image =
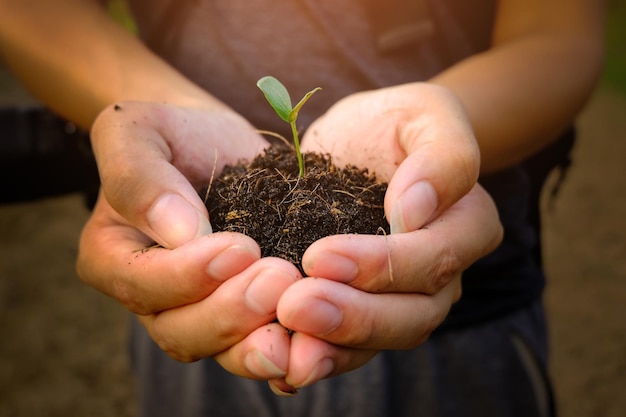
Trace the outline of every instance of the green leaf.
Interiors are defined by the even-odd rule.
[[[292,109],[291,99],[287,90],[284,85],[275,78],[271,76],[267,76],[262,78],[257,82],[257,86],[261,89],[269,103],[281,119],[290,124]]]
[[[305,95],[296,105],[291,111],[290,116],[290,121],[294,121],[297,119],[298,113],[300,109],[308,100],[314,93],[322,89],[320,88],[322,87],[317,87],[313,90],[312,90],[305,94]]]

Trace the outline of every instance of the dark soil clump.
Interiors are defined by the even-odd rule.
[[[333,164],[329,156],[311,153],[304,155],[305,165],[305,176],[300,179],[298,166],[294,151],[284,146],[273,146],[250,162],[244,162],[225,168],[220,177],[214,179],[205,199],[214,231],[227,231],[243,233],[254,239],[261,247],[262,257],[273,256],[288,260],[300,268],[303,252],[315,241],[329,235],[350,233],[367,234],[378,234],[389,233],[389,226],[384,216],[383,201],[387,184],[379,182],[366,170],[350,166],[340,169]]]

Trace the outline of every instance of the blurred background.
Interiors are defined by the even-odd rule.
[[[128,315],[120,305],[80,283],[75,272],[75,261],[80,231],[89,214],[88,206],[94,201],[93,166],[84,150],[58,138],[51,149],[43,149],[37,141],[24,146],[42,153],[18,167],[10,165],[16,160],[16,149],[7,142],[11,132],[21,132],[28,127],[12,126],[13,131],[1,130],[0,157],[0,333],[0,417],[61,416],[125,417],[135,415],[134,399],[135,389],[127,354]],[[623,306],[626,301],[626,129],[626,0],[609,0],[610,13],[607,28],[607,65],[602,81],[579,120],[579,137],[570,171],[557,196],[545,195],[542,204],[544,216],[545,259],[549,280],[546,296],[552,342],[552,374],[555,384],[558,406],[562,417],[622,417],[626,408],[626,323]],[[37,104],[0,64],[0,109],[11,109],[26,120],[44,117],[31,110]],[[69,163],[80,163],[87,174],[76,176],[64,188],[52,181],[65,173]],[[62,124],[64,132],[79,135],[70,124]],[[113,1],[113,13],[119,14],[118,3]],[[62,122],[47,119],[43,122],[53,125]]]

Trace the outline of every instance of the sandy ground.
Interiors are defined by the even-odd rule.
[[[623,392],[626,385],[626,322],[624,312],[626,300],[626,194],[626,98],[606,90],[599,90],[580,119],[580,140],[575,151],[575,161],[565,185],[552,210],[546,210],[546,243],[545,250],[549,283],[546,298],[551,320],[553,363],[552,370],[559,402],[563,417],[616,417],[626,415],[626,397]]]
[[[130,373],[126,347],[128,316],[116,303],[82,284],[76,276],[74,269],[78,235],[89,214],[80,195],[70,195],[33,202],[9,204],[0,207],[0,417],[63,416],[125,417],[134,415],[134,384]],[[581,138],[575,154],[575,163],[559,197],[549,210],[546,204],[546,261],[550,278],[546,298],[553,344],[552,370],[562,417],[622,417],[626,408],[626,324],[623,307],[626,297],[626,179],[624,164],[626,153],[626,99],[602,88],[595,96],[580,120]],[[11,100],[11,91],[3,99]]]

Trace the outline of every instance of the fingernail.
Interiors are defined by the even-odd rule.
[[[314,335],[322,335],[330,333],[334,330],[341,324],[343,317],[341,310],[335,305],[325,300],[315,298],[301,304],[294,313],[289,316],[289,322],[294,324],[293,328],[298,331]]]
[[[286,371],[279,367],[258,350],[253,350],[247,354],[244,360],[244,364],[249,371],[256,376],[264,378],[279,378],[286,375]]]
[[[249,285],[245,292],[244,297],[246,303],[249,309],[258,314],[263,315],[269,315],[275,313],[278,301],[280,297],[287,288],[297,280],[297,277],[288,274],[282,271],[274,269],[268,269],[260,273]]]
[[[335,365],[333,360],[329,358],[323,358],[316,364],[313,370],[309,376],[302,383],[298,384],[293,384],[293,388],[299,388],[307,386],[324,378],[328,376],[334,369]]]
[[[315,271],[315,263],[321,263],[324,270],[331,269],[334,277],[337,277],[339,282],[348,283],[352,282],[358,276],[358,266],[352,259],[330,252],[323,252],[314,258],[314,259],[307,263],[305,270],[311,270]]]
[[[161,196],[154,204],[149,211],[147,217],[148,222],[153,231],[157,234],[158,242],[169,248],[175,248],[195,238],[208,234],[212,232],[211,226],[207,218],[194,208],[188,201],[178,194],[168,193]]]
[[[436,191],[430,183],[426,181],[420,181],[407,189],[396,202],[392,209],[390,223],[390,229],[391,233],[402,233],[414,231],[424,226],[436,210],[438,206],[438,197]]]
[[[260,257],[259,252],[249,247],[241,245],[234,245],[224,250],[211,260],[207,268],[207,274],[214,280],[222,282],[241,272],[245,267],[249,265]]]
[[[269,387],[273,393],[279,396],[285,397],[289,397],[293,396],[297,394],[297,389],[289,385],[283,380],[278,379],[276,380],[272,380],[268,381]]]

